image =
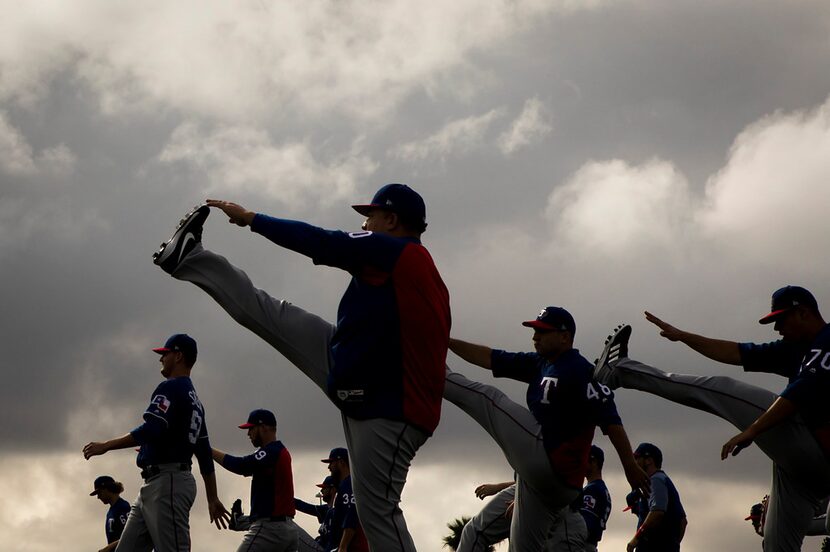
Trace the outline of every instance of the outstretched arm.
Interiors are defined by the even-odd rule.
[[[132,434],[127,434],[123,436],[103,442],[91,442],[84,446],[83,451],[84,456],[87,460],[93,456],[102,455],[109,451],[129,448],[138,445],[138,443],[135,439]]]
[[[229,222],[237,225],[241,227],[249,226],[253,220],[255,215],[254,211],[250,211],[240,205],[227,201],[208,199],[206,202],[208,206],[222,210],[229,218]]]
[[[494,495],[505,489],[509,487],[515,483],[514,481],[505,482],[493,484],[483,484],[477,487],[474,492],[477,497],[482,500],[486,497]]]
[[[768,410],[757,419],[745,430],[728,441],[722,448],[721,455],[721,459],[725,460],[730,454],[735,457],[743,448],[750,446],[756,437],[780,423],[793,416],[797,411],[797,405],[792,401],[783,397],[778,397]]]
[[[491,370],[491,365],[492,349],[482,345],[475,344],[452,338],[450,338],[449,347],[454,353],[469,363],[474,364],[486,369]]]
[[[615,424],[607,427],[607,434],[618,455],[624,470],[627,479],[632,488],[641,492],[644,496],[648,496],[650,489],[650,478],[636,463],[630,443],[624,428],[622,425]]]
[[[662,320],[649,312],[645,311],[645,316],[648,321],[660,328],[660,335],[671,341],[680,341],[697,352],[713,360],[727,364],[740,365],[741,360],[738,343],[732,341],[710,338],[678,329]]]

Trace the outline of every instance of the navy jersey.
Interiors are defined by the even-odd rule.
[[[588,541],[593,544],[597,544],[601,539],[611,512],[612,507],[610,494],[605,482],[600,479],[588,483],[583,489],[582,494],[582,503],[579,511],[585,520],[588,531]]]
[[[638,528],[641,526],[650,511],[660,511],[666,512],[659,526],[651,528],[641,535],[637,550],[644,552],[671,552],[678,551],[683,530],[682,522],[687,516],[680,500],[679,494],[672,481],[663,471],[659,470],[650,476],[651,492],[648,498],[640,497],[638,507]]]
[[[349,552],[369,552],[368,543],[359,522],[355,500],[352,488],[351,476],[348,476],[340,483],[334,504],[331,525],[332,523],[331,540],[332,548],[336,548],[340,543],[344,529],[354,529],[356,533],[351,542],[349,548]]]
[[[150,403],[143,415],[144,423],[130,433],[141,446],[136,461],[139,467],[143,468],[152,465],[172,463],[190,463],[194,453],[199,463],[201,473],[213,473],[214,469],[204,410],[190,378],[185,376],[168,379],[159,384],[152,395]]]
[[[323,550],[328,551],[338,546],[332,542],[332,522],[334,515],[334,509],[325,504],[321,505],[314,505],[295,498],[294,501],[296,510],[309,515],[314,515],[320,524],[318,531],[318,535],[315,540]]]
[[[505,377],[529,383],[526,398],[528,407],[541,426],[545,448],[555,472],[561,475],[565,483],[581,490],[587,468],[590,449],[596,427],[600,426],[604,432],[609,425],[621,425],[621,420],[617,412],[611,389],[591,379],[592,365],[574,348],[562,354],[553,364],[536,353],[511,353],[494,349],[491,356],[491,367],[495,377]]]
[[[106,515],[105,528],[107,543],[111,543],[120,539],[123,530],[127,520],[131,508],[130,503],[120,497],[115,503],[111,505]]]
[[[226,454],[222,463],[225,468],[234,473],[246,476],[252,476],[251,487],[251,504],[250,517],[252,521],[278,516],[288,516],[292,518],[295,514],[293,480],[290,454],[280,441],[274,441],[257,449],[250,455],[242,457],[231,456]]]
[[[279,245],[311,257],[314,263],[340,268],[350,273],[352,278],[338,308],[336,328],[331,344],[333,362],[328,381],[328,395],[346,415],[357,419],[384,418],[405,421],[429,433],[433,432],[440,418],[450,326],[450,312],[448,292],[427,250],[415,238],[399,238],[371,232],[355,232],[329,231],[300,222],[279,219],[257,214],[250,228]]]
[[[780,341],[761,345],[741,344],[742,359],[745,366],[780,366],[773,372],[789,377],[789,384],[779,395],[795,403],[803,420],[811,430],[827,455],[830,456],[830,409],[827,404],[827,398],[830,394],[830,325],[826,325],[808,346],[802,346]]]

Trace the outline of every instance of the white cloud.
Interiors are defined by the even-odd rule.
[[[311,201],[328,205],[353,196],[357,184],[371,175],[378,166],[363,151],[361,139],[356,140],[350,150],[325,160],[316,158],[307,143],[298,142],[275,144],[268,133],[260,129],[244,126],[224,126],[208,131],[193,123],[185,123],[176,129],[159,157],[165,163],[184,162],[203,173],[207,180],[206,193],[248,191],[264,195],[281,202],[290,208],[299,208]]]
[[[70,5],[34,0],[23,4],[6,2],[0,32],[0,98],[31,98],[43,94],[51,77],[64,70],[76,73],[98,93],[104,111],[169,108],[191,114],[246,122],[266,116],[278,118],[335,112],[352,118],[377,120],[414,90],[431,90],[436,81],[446,81],[449,73],[458,70],[459,86],[441,86],[445,92],[472,90],[468,78],[477,78],[477,72],[463,70],[471,65],[470,53],[493,46],[534,24],[540,15],[596,8],[600,2],[514,2],[506,0],[484,3],[471,0],[452,2],[332,2],[310,3],[297,0],[273,3],[166,2],[114,3],[98,0],[81,0]]]
[[[50,148],[45,149],[36,154],[23,134],[9,122],[4,112],[0,110],[0,170],[13,175],[32,175],[40,173],[67,174],[73,170],[76,162],[76,157],[67,146],[63,144]]]
[[[499,147],[505,155],[509,155],[524,147],[539,141],[552,132],[553,128],[550,122],[550,115],[542,101],[534,97],[526,101],[520,114],[512,123],[509,129],[500,135],[498,142]]]
[[[503,116],[503,109],[493,109],[482,115],[468,117],[452,121],[446,124],[435,133],[425,138],[401,144],[390,150],[390,155],[410,162],[419,161],[429,158],[437,158],[444,161],[449,157],[463,154],[483,146],[486,134],[492,123]]]

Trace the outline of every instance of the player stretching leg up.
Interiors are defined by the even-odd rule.
[[[449,340],[451,350],[468,362],[493,371],[495,377],[507,377],[528,383],[527,408],[515,403],[495,387],[471,381],[460,374],[448,371],[444,397],[466,412],[486,430],[501,448],[517,476],[515,501],[510,533],[510,551],[537,552],[543,550],[557,512],[579,498],[588,463],[590,449],[596,426],[607,433],[619,456],[631,487],[646,490],[649,486],[648,476],[636,465],[630,444],[615,406],[612,391],[591,379],[592,365],[572,347],[576,329],[573,317],[562,307],[547,307],[533,320],[522,324],[535,330],[532,338],[536,353],[511,353],[454,339]]]
[[[764,551],[798,552],[819,505],[830,492],[830,410],[826,399],[830,391],[830,328],[819,313],[816,301],[810,292],[798,286],[786,286],[773,293],[771,312],[759,320],[763,324],[773,323],[782,340],[764,344],[740,343],[710,338],[681,330],[646,312],[646,318],[660,328],[660,335],[672,341],[680,341],[706,357],[724,363],[743,366],[745,371],[774,373],[790,378],[790,383],[779,395],[728,377],[687,375],[668,373],[628,358],[628,342],[632,327],[623,325],[611,336],[597,364],[595,378],[611,387],[641,390],[687,406],[713,414],[729,422],[742,432],[723,445],[722,458],[734,455],[753,442],[775,463],[764,535]]]
[[[202,226],[210,210],[204,205],[185,216],[171,239],[154,256],[155,263],[178,279],[191,282],[208,292],[235,320],[267,341],[319,386],[341,411],[347,445],[352,454],[351,463],[359,515],[372,549],[385,552],[416,550],[399,505],[409,466],[418,449],[432,433],[439,422],[450,321],[449,294],[426,248],[421,245],[420,236],[426,228],[424,200],[415,191],[401,183],[382,186],[370,204],[353,206],[366,217],[362,232],[327,231],[301,222],[268,217],[229,202],[209,200],[208,206],[222,210],[233,223],[251,230],[286,248],[311,257],[314,262],[344,269],[353,277],[340,303],[336,326],[285,301],[273,298],[253,286],[247,275],[220,256],[201,248]]]

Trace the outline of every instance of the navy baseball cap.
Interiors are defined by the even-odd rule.
[[[105,475],[104,476],[100,476],[95,479],[93,484],[94,488],[93,492],[90,493],[89,496],[96,496],[99,492],[101,488],[105,488],[115,485],[115,480],[111,476]]]
[[[325,478],[321,484],[317,484],[316,486],[320,488],[335,487],[336,487],[335,481],[333,477],[331,476],[330,476],[325,477]]]
[[[522,322],[523,326],[549,331],[554,330],[569,331],[575,335],[576,328],[574,319],[570,313],[564,308],[553,306],[548,306],[541,311],[535,320]]]
[[[238,426],[241,429],[247,429],[258,425],[262,425],[274,427],[277,425],[275,415],[270,411],[266,409],[256,409],[249,414],[247,422]]]
[[[197,345],[195,340],[187,334],[174,334],[168,338],[163,347],[155,348],[152,350],[159,354],[173,351],[176,352],[182,352],[186,358],[195,363],[197,356]]]
[[[384,209],[395,213],[408,222],[422,225],[421,231],[426,228],[426,207],[422,197],[408,186],[404,184],[393,183],[385,185],[378,190],[369,204],[352,205],[352,208],[362,215],[367,216],[372,209]]]
[[[818,308],[816,300],[812,294],[805,288],[798,286],[787,285],[777,290],[772,294],[771,303],[771,311],[759,320],[759,324],[768,324],[774,322],[779,316],[793,308],[800,306],[806,306],[814,309]]]
[[[322,461],[320,462],[329,463],[335,460],[342,459],[348,461],[348,452],[346,448],[338,447],[331,450],[328,458],[320,460]]]
[[[652,457],[657,465],[661,465],[663,458],[661,450],[656,446],[650,443],[641,443],[634,452],[634,456],[647,457]]]
[[[589,458],[593,458],[597,460],[598,463],[601,467],[604,463],[604,451],[599,447],[595,445],[591,445],[589,454]]]

